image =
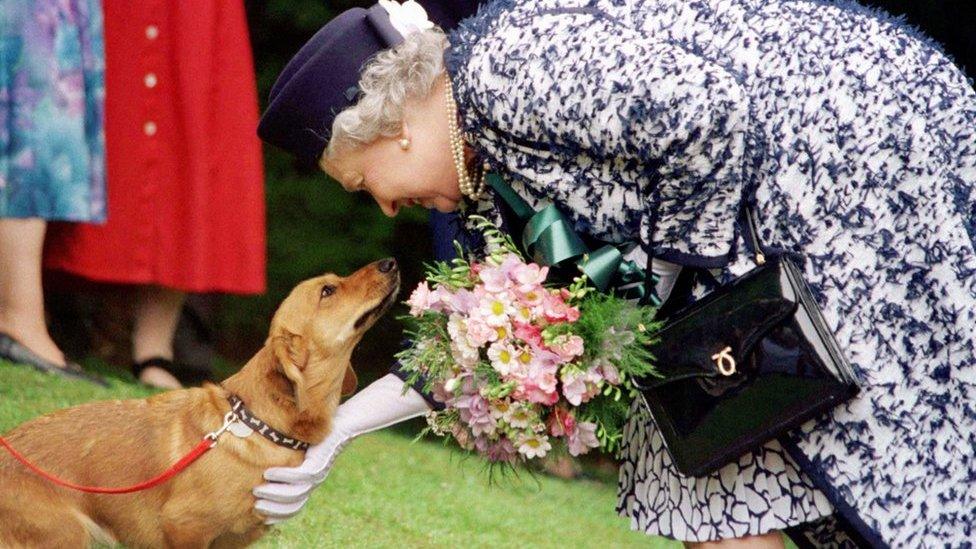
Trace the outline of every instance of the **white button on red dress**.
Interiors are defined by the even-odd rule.
[[[265,290],[265,230],[261,146],[255,131],[258,121],[258,104],[243,0],[101,0],[104,24],[106,70],[105,128],[108,220],[104,225],[76,223],[63,238],[49,267],[99,281],[157,285],[189,292],[260,293]]]

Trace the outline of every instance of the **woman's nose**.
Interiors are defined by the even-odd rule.
[[[395,201],[382,201],[374,197],[377,203],[385,215],[389,217],[395,217],[398,213],[399,208]]]

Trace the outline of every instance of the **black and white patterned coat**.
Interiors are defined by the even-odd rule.
[[[568,214],[579,231],[607,241],[637,240],[660,257],[676,264],[720,269],[725,279],[750,269],[735,222],[743,200],[756,204],[763,241],[802,255],[805,274],[836,337],[866,385],[859,397],[821,420],[808,423],[783,447],[777,441],[706,478],[684,478],[674,470],[653,425],[635,408],[623,453],[619,509],[637,529],[692,541],[756,534],[817,519],[838,511],[870,542],[898,546],[966,545],[976,539],[976,145],[976,95],[964,76],[934,45],[897,20],[854,4],[799,0],[495,0],[451,34],[447,62],[465,128],[474,147],[534,206],[553,201]]]

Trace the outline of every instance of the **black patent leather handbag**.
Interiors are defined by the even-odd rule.
[[[786,255],[766,260],[760,247],[751,212],[747,208],[743,215],[756,255],[756,268],[664,319],[658,343],[652,348],[661,377],[637,380],[641,398],[659,429],[665,445],[677,469],[686,476],[702,476],[712,472],[855,396],[859,390],[857,378],[823,319],[798,266]]]

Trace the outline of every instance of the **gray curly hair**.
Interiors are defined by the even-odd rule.
[[[379,54],[369,61],[363,70],[359,83],[362,94],[357,103],[339,113],[333,122],[331,138],[324,152],[322,160],[332,158],[340,147],[353,146],[369,143],[381,136],[391,137],[399,134],[402,128],[403,106],[408,98],[426,96],[431,90],[436,79],[443,71],[443,55],[448,44],[445,33],[436,27],[432,29],[409,34],[403,43]]]

